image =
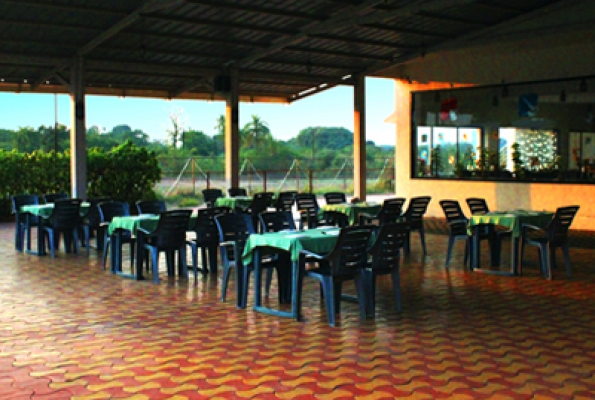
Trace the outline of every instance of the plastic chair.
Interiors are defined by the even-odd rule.
[[[145,243],[144,247],[150,251],[154,282],[159,284],[159,252],[166,252],[168,271],[168,275],[173,275],[174,268],[175,252],[178,252],[179,263],[181,268],[180,274],[187,280],[188,276],[186,258],[186,232],[188,229],[189,221],[192,211],[190,210],[175,210],[171,211],[165,211],[160,214],[159,221],[156,229],[150,232],[141,228],[138,230],[145,234]],[[137,256],[141,257],[141,253]]]
[[[393,288],[398,312],[402,310],[401,299],[400,274],[400,251],[405,245],[409,232],[408,223],[386,223],[381,226],[379,232],[373,245],[368,251],[371,260],[362,271],[366,290],[366,314],[367,318],[374,318],[375,314],[376,277],[380,275],[391,275]]]
[[[324,214],[325,225],[329,226],[333,226],[337,227],[342,228],[349,226],[349,217],[345,214],[340,212],[334,211],[325,211]]]
[[[48,219],[44,223],[43,227],[44,231],[48,233],[49,237],[49,245],[51,252],[51,257],[55,259],[55,250],[57,246],[60,234],[64,235],[64,247],[66,252],[70,251],[71,243],[73,246],[74,253],[78,253],[78,232],[81,227],[80,207],[83,201],[79,199],[65,199],[63,200],[56,200],[52,213]]]
[[[548,280],[552,280],[552,266],[555,266],[555,249],[558,247],[562,248],[564,257],[567,276],[571,277],[571,270],[568,240],[568,230],[580,206],[559,207],[548,226],[544,229],[528,224],[523,224],[522,228],[521,249],[521,257],[520,270],[522,271],[522,263],[525,245],[537,246],[539,250],[540,268],[542,272]]]
[[[366,213],[360,213],[359,220],[360,225],[377,224],[381,226],[387,223],[397,223],[402,216],[402,209],[406,199],[404,198],[393,198],[384,200],[382,207],[378,214],[374,215]]]
[[[229,197],[243,197],[247,196],[247,192],[245,188],[231,187],[233,188],[228,188],[228,193]]]
[[[372,232],[372,228],[368,226],[355,226],[341,229],[340,234],[333,250],[327,255],[320,255],[304,250],[300,251],[310,262],[317,262],[317,266],[304,272],[304,276],[316,279],[321,283],[329,324],[335,327],[335,313],[340,313],[340,302],[342,298],[342,282],[353,280],[355,281],[361,319],[366,319],[366,297],[363,277],[360,271],[366,267],[368,245]]]
[[[297,195],[297,191],[285,191],[279,193],[276,201],[275,206],[276,210],[279,211],[292,212],[293,206],[295,203],[295,196]]]
[[[303,229],[305,224],[309,229],[315,228],[319,225],[323,225],[327,222],[323,219],[319,218],[318,214],[320,209],[315,195],[310,193],[298,193],[295,198],[296,198],[296,203],[297,209],[300,215],[300,229]]]
[[[323,195],[325,199],[326,204],[342,204],[347,203],[346,197],[345,193],[339,192],[328,192]]]
[[[43,194],[42,196],[45,204],[53,203],[58,200],[62,200],[70,198],[68,197],[70,196],[66,193],[61,192],[59,193],[55,193]]]
[[[260,223],[264,232],[279,232],[285,230],[295,230],[296,228],[291,212],[279,211],[273,212],[264,212],[259,215]],[[273,268],[268,268],[265,283],[265,297],[269,297],[270,287],[272,283]],[[290,291],[290,287],[286,289]]]
[[[246,308],[248,295],[250,273],[253,271],[253,264],[248,265],[244,265],[241,259],[246,242],[250,234],[254,233],[251,216],[241,213],[232,213],[215,216],[215,220],[218,228],[219,234],[221,256],[223,269],[221,300],[225,302],[227,289],[232,268],[235,268],[236,278],[236,304],[238,308]],[[261,265],[262,268],[270,268],[278,266],[271,256],[262,260]],[[280,291],[279,294],[281,300],[286,295],[283,291],[284,286],[284,282],[280,282],[279,287]],[[283,272],[278,269],[277,273],[281,272],[281,277],[283,277]]]
[[[110,246],[114,240],[114,245],[119,247],[115,250],[117,259],[112,259],[111,271],[115,273],[121,269],[122,265],[122,261],[121,257],[123,244],[129,244],[130,250],[130,262],[131,270],[133,267],[136,241],[131,232],[127,230],[121,230],[111,235],[108,235],[108,228],[110,223],[114,217],[126,216],[130,215],[127,203],[114,201],[98,203],[98,208],[100,219],[100,223],[104,237],[102,264],[103,269],[105,269]]]
[[[187,244],[191,247],[192,266],[194,273],[195,281],[197,278],[199,270],[204,274],[208,272],[216,273],[217,267],[217,254],[219,243],[219,235],[215,220],[215,216],[223,214],[233,213],[232,209],[228,207],[212,207],[214,208],[201,209],[197,210],[198,215],[195,224],[189,230],[195,232],[195,239],[187,240]],[[198,249],[201,248],[202,264],[202,268],[198,268]],[[207,263],[209,263],[209,267],[207,269]]]
[[[472,238],[468,233],[468,220],[462,210],[458,201],[454,200],[441,200],[439,203],[442,208],[448,223],[449,229],[448,247],[445,265],[448,268],[450,261],[454,244],[457,240],[465,240],[465,247],[464,264],[466,265],[470,259],[472,242]]]
[[[216,200],[221,197],[224,197],[223,193],[221,189],[213,188],[208,188],[210,189],[206,189],[202,190],[203,198],[205,203],[208,208],[212,208],[215,207]]]
[[[25,234],[27,235],[27,250],[31,250],[31,228],[38,226],[39,220],[37,216],[31,215],[26,215],[29,213],[22,213],[20,210],[21,207],[27,205],[39,205],[39,196],[27,194],[15,195],[11,197],[12,201],[12,212],[15,216],[15,250],[22,252],[24,244]]]
[[[483,215],[490,212],[486,200],[482,198],[467,198],[466,201],[472,215]]]
[[[101,197],[97,198],[93,198],[86,201],[90,204],[88,212],[83,218],[82,222],[84,237],[84,244],[86,247],[86,252],[89,256],[90,248],[90,239],[95,234],[96,240],[96,249],[100,251],[103,250],[104,242],[104,229],[101,225],[101,218],[98,207],[100,203],[109,201],[112,199],[105,197]]]
[[[507,229],[498,228],[494,226],[485,225],[484,232],[482,232],[482,237],[490,234],[494,237],[491,238],[492,254],[495,266],[500,264],[501,244],[504,237],[512,235],[512,231]],[[466,202],[472,215],[483,215],[489,213],[490,211],[486,201],[484,198],[467,198]]]
[[[252,220],[253,226],[256,231],[261,231],[260,227],[259,214],[266,211],[271,204],[272,199],[274,194],[270,192],[260,192],[254,194],[251,205],[244,211],[252,216]]]
[[[431,196],[420,196],[411,198],[407,209],[403,216],[405,222],[409,223],[410,232],[417,231],[419,233],[424,256],[427,254],[425,240],[425,234],[423,218],[427,210],[427,208],[431,200]],[[405,247],[405,253],[410,254],[410,234]]]
[[[166,211],[166,206],[164,201],[156,200],[147,200],[145,201],[137,201],[136,204],[137,210],[139,215],[144,214],[159,214]]]

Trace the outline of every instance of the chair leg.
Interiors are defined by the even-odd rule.
[[[198,272],[198,247],[195,243],[189,242],[189,244],[191,247],[191,256],[194,275],[195,282],[197,280]],[[203,262],[204,264],[204,260],[203,258]]]
[[[546,279],[550,280],[551,278],[551,271],[549,259],[549,250],[546,245],[541,245],[543,246],[539,246],[540,264],[540,268]]]
[[[467,266],[468,262],[471,258],[471,246],[470,241],[471,243],[471,238],[467,237],[465,240],[465,248],[464,261],[464,265]]]
[[[229,281],[231,269],[228,265],[224,265],[223,275],[222,280],[222,284],[221,301],[226,301],[226,293]]]
[[[422,224],[419,230],[419,233],[424,256],[425,255],[427,254],[425,238],[425,232],[423,224],[423,221]]]
[[[86,256],[89,256],[90,254],[90,235],[91,237],[90,231],[90,227],[88,226],[84,226],[83,230],[84,232],[84,239],[86,251]]]
[[[268,299],[270,292],[270,287],[272,283],[273,270],[274,269],[270,268],[266,271],[265,290],[265,297],[267,297]]]
[[[158,284],[159,282],[159,253],[156,249],[152,249],[151,252],[152,267],[154,279],[154,283]]]
[[[454,236],[453,236],[449,234],[448,243],[447,253],[445,265],[447,267],[449,267],[449,265],[455,240]]]
[[[50,251],[51,255],[51,258],[55,258],[55,244],[56,234],[53,230],[48,232],[49,244]]]
[[[334,291],[335,287],[331,276],[321,276],[320,280],[322,285],[323,291],[325,294],[325,305],[327,313],[327,317],[330,325],[335,327],[335,298]]]
[[[394,292],[398,311],[402,311],[401,294],[400,273],[400,269],[398,268],[393,268],[391,275],[393,287]]]
[[[240,262],[236,261],[236,267],[235,265],[236,273],[236,306],[239,308],[244,308],[243,303],[244,285],[246,284],[244,280],[244,270],[246,267]]]
[[[180,264],[182,277],[187,280],[188,278],[187,258],[186,251],[186,246],[185,244],[179,248],[178,251],[179,252],[178,256]]]
[[[129,243],[130,249],[130,265],[131,271],[134,271],[134,266],[135,254],[136,244],[134,241],[130,241],[130,245]]]
[[[360,319],[367,319],[367,314],[366,310],[367,302],[366,295],[365,286],[363,278],[361,274],[355,274],[355,283],[358,302],[360,313]]]
[[[111,240],[107,237],[107,232],[106,230],[104,237],[105,235],[104,241],[104,245],[102,253],[102,267],[105,271],[106,268],[106,265],[107,257],[109,253],[109,248]]]
[[[366,292],[366,319],[373,319],[375,316],[375,275],[372,270],[362,269],[361,274],[363,279],[364,285]]]

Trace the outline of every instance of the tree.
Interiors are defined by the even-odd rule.
[[[224,141],[226,124],[226,120],[224,115],[220,115],[216,120],[216,124],[214,128],[216,133],[213,137],[213,155],[217,155],[224,151]]]
[[[214,139],[211,138],[201,131],[197,131],[190,129],[184,133],[184,137],[183,148],[185,150],[191,151],[198,155],[203,156],[208,156],[212,153],[214,148],[213,143]]]
[[[258,148],[264,143],[271,140],[272,138],[268,124],[257,115],[252,115],[252,120],[244,126],[243,130],[245,146],[249,148]]]
[[[187,122],[187,117],[184,113],[184,111],[181,107],[176,110],[171,110],[169,114],[170,120],[170,127],[166,130],[170,136],[173,149],[178,149],[178,142],[181,138],[183,144],[183,138],[182,138],[185,126]]]

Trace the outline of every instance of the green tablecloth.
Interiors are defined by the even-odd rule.
[[[132,232],[135,236],[138,228],[142,228],[148,231],[152,231],[156,229],[159,221],[159,215],[149,214],[144,214],[142,215],[134,216],[114,217],[111,222],[108,228],[108,234],[111,235],[117,229],[123,229]],[[197,215],[193,214],[190,219],[190,226],[192,226],[196,223]]]
[[[22,212],[26,212],[32,214],[36,216],[40,216],[44,218],[47,218],[51,215],[54,208],[54,203],[48,203],[50,204],[38,205],[26,205],[21,207],[20,210]],[[81,215],[86,215],[89,210],[90,203],[84,202],[81,205]]]
[[[514,237],[519,237],[521,234],[522,224],[529,224],[544,228],[545,228],[552,218],[554,214],[553,212],[545,211],[540,211],[514,210],[512,211],[491,212],[484,215],[473,215],[469,222],[470,227],[482,224],[492,224],[507,227],[513,232]]]
[[[374,215],[377,215],[381,209],[381,205],[376,203],[358,203],[354,204],[348,203],[343,204],[339,204],[327,205],[322,206],[318,216],[322,217],[325,211],[330,211],[339,212],[347,215],[351,226],[359,221],[359,215],[363,213]]]
[[[256,234],[252,234],[247,241],[242,258],[244,263],[248,263],[252,262],[253,254],[254,249],[259,246],[268,246],[284,250],[290,253],[292,262],[298,261],[300,250],[306,250],[320,254],[326,254],[332,250],[337,240],[340,230],[337,228],[321,228],[304,231],[289,231],[272,233]]]
[[[242,209],[247,209],[252,203],[252,197],[241,196],[243,197],[221,197],[216,200],[215,206],[220,207],[229,207],[233,209],[239,208]]]

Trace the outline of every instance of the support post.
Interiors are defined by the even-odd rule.
[[[355,77],[354,94],[354,183],[354,196],[358,198],[362,201],[366,201],[366,134],[365,130],[366,126],[365,105],[365,75],[360,74]]]
[[[83,57],[77,56],[71,69],[71,83],[70,87],[71,111],[70,149],[71,161],[71,194],[73,198],[86,199],[87,173],[85,106],[84,62]]]
[[[239,81],[238,70],[234,68],[230,72],[230,91],[226,95],[226,108],[225,131],[225,170],[226,182],[228,187],[239,187],[239,147],[240,143],[239,136]]]

